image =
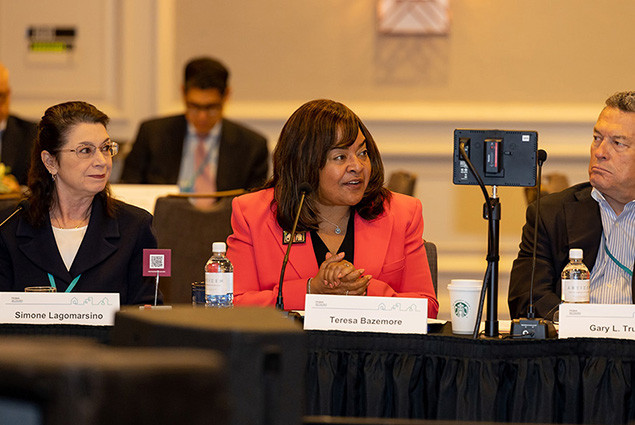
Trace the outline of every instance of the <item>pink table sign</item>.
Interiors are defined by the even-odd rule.
[[[171,277],[171,249],[143,249],[143,276],[152,276]]]

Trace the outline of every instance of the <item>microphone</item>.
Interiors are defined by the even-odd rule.
[[[533,292],[535,276],[538,229],[538,221],[540,210],[541,188],[541,178],[542,166],[547,158],[547,152],[541,149],[537,153],[538,174],[537,185],[536,212],[534,224],[534,228],[532,256],[532,266],[530,282],[529,298],[529,304],[527,318],[516,319],[512,321],[510,335],[515,338],[534,339],[543,339],[555,337],[555,329],[552,323],[542,319],[535,319]]]
[[[535,317],[534,309],[533,290],[535,274],[537,243],[538,228],[538,219],[540,210],[541,188],[541,178],[542,166],[547,158],[547,154],[545,150],[540,149],[537,153],[538,171],[537,193],[536,206],[536,215],[534,225],[534,234],[532,254],[532,267],[530,283],[530,303],[528,309],[528,319],[534,319]]]
[[[24,210],[28,209],[29,205],[29,201],[25,199],[21,201],[20,201],[18,205],[14,211],[4,220],[0,223],[0,228],[19,212],[22,210]]]
[[[290,251],[295,239],[296,229],[297,225],[304,201],[306,195],[312,192],[312,186],[307,182],[302,182],[299,186],[299,191],[301,195],[300,202],[298,206],[291,232],[289,241],[282,265],[280,274],[278,294],[276,304],[276,309],[284,312],[283,293],[283,281],[287,263],[289,258]]]

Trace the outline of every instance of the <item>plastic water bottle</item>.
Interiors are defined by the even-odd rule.
[[[570,249],[569,254],[570,261],[565,267],[561,274],[562,284],[561,290],[562,296],[562,301],[566,303],[590,303],[590,274],[588,269],[582,261],[583,255],[582,249]]]
[[[212,245],[212,255],[205,265],[205,294],[207,307],[233,307],[233,267],[226,255],[226,244],[223,242],[214,242]]]

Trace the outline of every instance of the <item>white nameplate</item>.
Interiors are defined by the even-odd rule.
[[[28,292],[0,292],[0,323],[21,324],[64,324],[105,326],[114,324],[115,313],[120,309],[119,293],[48,293]]]
[[[407,333],[416,334],[426,334],[428,329],[427,321],[428,305],[428,300],[423,298],[376,297],[364,296],[319,295],[307,294],[305,301],[304,329],[311,330],[332,330],[362,332]]]
[[[560,305],[559,310],[559,338],[585,337],[635,339],[635,305],[629,304],[583,304],[565,303]]]

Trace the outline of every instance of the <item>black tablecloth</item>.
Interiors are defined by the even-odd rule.
[[[364,333],[308,331],[308,355],[306,367],[306,415],[320,416],[370,417],[502,422],[574,423],[620,424],[635,421],[635,392],[633,388],[635,365],[635,341],[607,339],[579,339],[538,341],[522,340],[478,340],[439,335],[399,335]],[[0,326],[0,334],[69,335],[89,337],[108,344],[111,327],[60,325],[5,325]]]
[[[64,324],[50,324],[46,325],[34,324],[0,324],[0,335],[16,335],[25,336],[29,335],[36,336],[64,336],[88,338],[100,343],[109,343],[113,326],[72,325]]]
[[[449,336],[421,335],[391,335],[383,334],[310,331],[307,367],[307,415],[411,418],[476,421],[620,424],[635,419],[635,397],[632,386],[635,357],[635,342],[609,339],[579,339],[538,341],[514,340],[474,340]]]

